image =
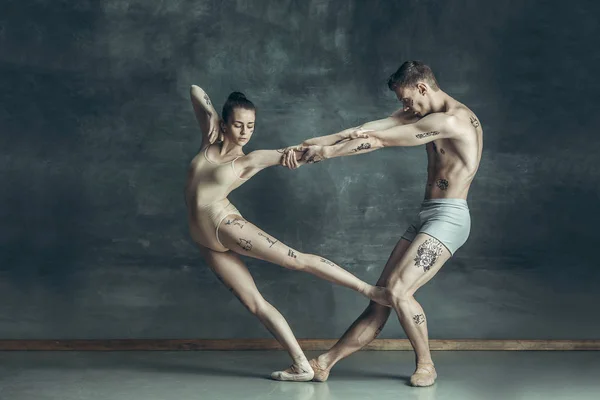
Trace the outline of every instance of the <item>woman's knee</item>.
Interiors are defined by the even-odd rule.
[[[311,262],[311,255],[295,251],[291,249],[288,249],[288,255],[283,265],[285,268],[296,271],[300,271],[304,270],[308,268]]]
[[[243,304],[248,310],[248,311],[254,315],[260,315],[264,310],[266,306],[266,300],[259,294],[252,294],[254,295],[242,296],[238,296]]]

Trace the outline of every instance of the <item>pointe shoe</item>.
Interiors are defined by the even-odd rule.
[[[330,373],[330,370],[324,369],[319,366],[317,359],[312,359],[308,362],[312,368],[314,372],[314,376],[312,380],[318,382],[323,382],[327,381],[328,378]]]
[[[417,387],[425,387],[430,386],[434,384],[437,377],[437,373],[433,363],[418,363],[416,370],[410,378],[410,385]]]
[[[283,371],[276,371],[271,374],[271,378],[275,380],[282,381],[291,381],[302,382],[311,381],[314,376],[314,372],[310,364],[301,366],[296,364],[293,364],[287,369]]]

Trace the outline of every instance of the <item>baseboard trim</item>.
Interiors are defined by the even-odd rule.
[[[0,351],[189,351],[212,350],[282,350],[281,346],[273,339],[120,339],[110,339],[108,340],[0,340]],[[430,343],[430,349],[436,351],[563,351],[600,350],[600,340],[481,340],[459,339],[446,340],[432,339]],[[376,339],[362,350],[392,350],[396,351],[413,350],[407,339]],[[321,351],[329,349],[337,341],[333,339],[299,339],[300,345],[305,350],[314,350]]]

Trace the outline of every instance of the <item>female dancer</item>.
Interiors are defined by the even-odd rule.
[[[240,92],[231,93],[223,107],[221,121],[207,94],[200,87],[193,85],[191,89],[191,101],[202,132],[202,144],[200,152],[192,159],[188,172],[185,194],[191,236],[198,245],[207,263],[217,276],[264,325],[288,352],[294,361],[291,367],[284,371],[278,371],[271,374],[272,378],[278,380],[309,381],[313,378],[314,372],[283,316],[261,296],[251,275],[238,255],[244,255],[267,261],[292,270],[304,271],[343,286],[356,290],[370,299],[384,305],[389,305],[387,289],[368,284],[332,262],[320,256],[302,253],[282,243],[243,218],[237,209],[227,199],[228,194],[264,168],[280,164],[284,150],[258,150],[245,155],[242,150],[253,134],[255,123],[255,106]],[[353,138],[349,136],[337,139],[342,140]]]

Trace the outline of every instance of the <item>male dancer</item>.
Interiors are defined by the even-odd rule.
[[[478,168],[482,152],[482,128],[477,117],[470,109],[441,90],[430,68],[419,61],[407,61],[389,78],[388,85],[404,106],[389,117],[343,131],[354,131],[355,139],[334,144],[337,137],[346,136],[340,133],[308,140],[293,150],[304,151],[303,162],[314,163],[328,158],[365,153],[384,147],[425,145],[428,158],[428,178],[421,210],[393,250],[377,283],[390,289],[392,305],[406,334],[416,353],[416,369],[410,380],[412,386],[431,386],[437,377],[429,348],[426,318],[422,308],[412,295],[433,277],[443,265],[467,240],[470,230],[470,215],[466,200],[470,186]],[[329,351],[310,361],[315,373],[314,381],[325,381],[335,364],[372,341],[383,328],[390,314],[390,308],[371,302],[367,308]],[[298,163],[294,151],[288,151],[281,163],[296,169],[302,162]]]

